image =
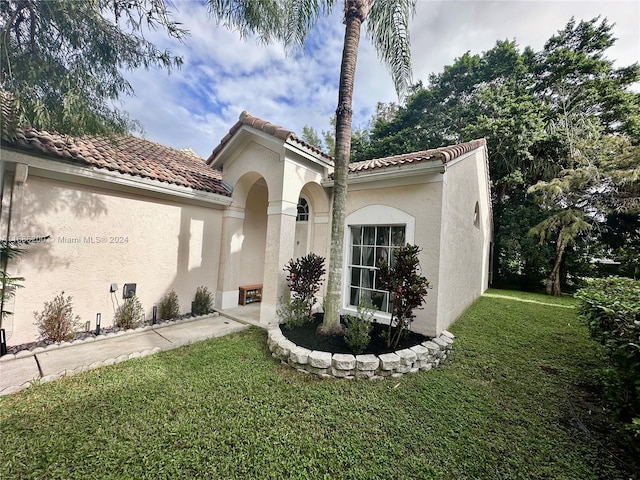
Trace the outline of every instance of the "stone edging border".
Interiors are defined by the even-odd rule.
[[[37,354],[84,344],[101,341],[119,336],[128,335],[150,330],[155,330],[174,325],[215,316],[219,316],[219,312],[212,312],[212,313],[159,323],[152,325],[147,325],[133,329],[121,330],[84,338],[67,342],[52,343],[44,347],[36,347],[30,350],[22,350],[14,354],[6,354],[0,358],[0,363],[7,362],[18,359],[33,356]],[[157,353],[150,351],[136,352],[137,353]]]
[[[321,351],[313,351],[295,344],[286,338],[278,327],[268,331],[267,345],[273,356],[301,372],[314,374],[324,378],[369,379],[380,379],[386,377],[399,377],[407,373],[414,373],[420,370],[427,371],[444,362],[451,351],[455,336],[446,330],[441,333],[439,337],[407,349],[380,355],[367,354],[363,355],[341,354],[333,354]]]

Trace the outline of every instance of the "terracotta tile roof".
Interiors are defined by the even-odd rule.
[[[253,116],[244,110],[240,115],[238,121],[231,127],[229,131],[215,148],[210,156],[207,160],[207,164],[211,164],[220,152],[242,126],[248,126],[254,128],[284,141],[289,141],[298,144],[322,157],[329,162],[333,162],[333,157],[327,154],[317,147],[310,144],[299,138],[295,133],[280,126]]]
[[[486,139],[479,139],[457,145],[443,147],[388,157],[357,162],[349,164],[349,173],[362,173],[374,170],[403,165],[412,164],[433,160],[438,160],[445,164],[475,149],[486,146]]]
[[[72,164],[107,170],[144,178],[226,196],[231,196],[231,189],[223,184],[221,172],[206,165],[205,161],[191,150],[178,150],[133,136],[121,135],[110,137],[94,137],[90,136],[74,137],[37,130],[30,127],[21,127],[16,130],[14,135],[8,136],[3,128],[2,146],[37,154]],[[6,111],[3,103],[3,116]]]

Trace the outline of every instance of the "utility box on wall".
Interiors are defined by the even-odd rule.
[[[138,284],[132,283],[126,283],[128,284],[124,284],[123,291],[123,298],[126,299],[133,297],[136,293],[136,285]]]

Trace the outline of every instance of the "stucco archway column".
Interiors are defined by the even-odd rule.
[[[222,222],[221,243],[220,257],[216,297],[216,307],[220,309],[232,308],[238,306],[238,290],[239,284],[238,273],[240,269],[240,261],[244,239],[243,229],[244,219],[244,208],[231,206],[224,213]]]
[[[276,310],[279,298],[287,292],[286,276],[283,267],[293,256],[297,209],[297,203],[286,201],[269,201],[268,211],[263,286],[263,292],[260,315],[260,323],[277,323]]]

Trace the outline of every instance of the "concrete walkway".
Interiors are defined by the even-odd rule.
[[[67,343],[57,344],[37,348],[32,351],[23,351],[16,354],[0,357],[0,396],[16,392],[28,387],[34,383],[43,383],[55,380],[66,375],[70,375],[131,359],[178,347],[211,338],[218,337],[245,329],[249,326],[225,316],[213,315],[146,327],[135,330],[117,332]]]

